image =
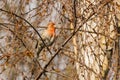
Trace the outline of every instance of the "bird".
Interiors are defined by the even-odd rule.
[[[45,48],[44,42],[46,45],[46,46],[50,46],[54,43],[55,39],[55,34],[56,36],[55,31],[55,23],[53,22],[49,22],[47,26],[47,29],[43,31],[42,35],[41,33],[42,40],[43,38],[44,44],[41,39],[37,41],[36,48],[38,49],[37,53],[37,57],[39,57],[40,52],[44,49],[42,48]]]

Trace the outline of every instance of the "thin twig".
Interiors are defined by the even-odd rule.
[[[8,30],[14,34],[22,43],[25,48],[27,49],[27,48],[23,40],[17,35],[16,35],[14,31],[9,28],[3,24],[0,23],[0,25],[5,26],[7,28],[8,28]]]
[[[82,29],[78,30],[81,32],[85,32],[95,34],[104,36],[110,38],[112,40],[116,40],[110,37],[110,36],[103,34],[105,33],[96,32],[93,28],[93,31],[85,30],[80,30]],[[71,28],[61,28],[63,29],[56,27],[56,29],[61,30],[75,30]],[[6,23],[0,23],[1,24],[7,25],[16,26],[14,24]],[[41,28],[42,29],[46,29],[48,27],[44,26],[38,26],[39,28],[37,29]],[[119,36],[120,36],[120,34],[116,34]],[[39,31],[39,30],[38,29],[38,31]]]
[[[74,25],[73,23],[74,28],[74,32],[77,24],[77,20],[76,9],[76,0],[74,0],[73,3],[73,13],[74,11],[73,16],[74,20],[73,18],[74,23],[73,21]]]

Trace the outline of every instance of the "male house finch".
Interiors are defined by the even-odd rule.
[[[51,23],[48,23],[47,29],[41,34],[42,40],[43,38],[44,44],[41,40],[39,40],[36,46],[37,50],[38,48],[37,54],[37,58],[44,47],[45,47],[44,42],[46,45],[47,46],[51,46],[53,43],[55,39],[55,24],[53,22],[49,22]]]

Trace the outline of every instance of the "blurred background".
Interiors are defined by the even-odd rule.
[[[0,0],[0,80],[120,80],[120,33],[120,0]],[[46,29],[49,22],[54,22],[56,27],[56,38],[52,46],[49,46],[50,51],[46,48],[44,48],[37,59],[35,57],[37,50],[35,47],[37,43],[36,40],[41,40],[36,31],[32,28],[35,28],[40,34]]]

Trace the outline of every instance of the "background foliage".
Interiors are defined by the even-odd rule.
[[[119,31],[120,23],[120,0],[1,0],[0,3],[0,61],[0,79],[3,80],[69,80],[103,80],[101,79],[110,80],[120,80],[120,60],[119,35],[120,29]],[[37,60],[35,57],[37,50],[35,47],[37,40],[41,40],[39,35],[47,26],[48,22],[54,22],[56,25],[56,39],[53,45],[49,47],[50,51],[46,48],[41,52],[39,57]],[[50,50],[52,53],[51,55]]]

